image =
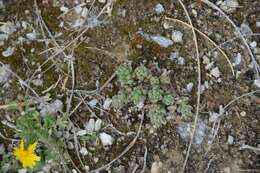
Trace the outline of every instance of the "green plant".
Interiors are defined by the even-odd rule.
[[[177,108],[177,112],[181,113],[182,117],[184,118],[191,117],[192,115],[192,109],[193,109],[191,105],[188,104],[186,99],[184,99],[180,101]]]
[[[32,109],[27,107],[23,115],[20,116],[16,121],[17,133],[19,137],[23,139],[26,143],[31,144],[35,142],[41,142],[46,149],[42,152],[44,152],[43,158],[47,160],[59,160],[62,158],[61,154],[64,147],[62,140],[59,140],[54,137],[54,132],[58,132],[56,131],[61,130],[67,125],[67,118],[66,116],[59,118],[57,118],[51,115],[45,115],[44,117],[40,116],[40,114],[36,109]]]
[[[137,79],[141,81],[142,81],[148,76],[149,72],[149,70],[143,65],[141,65],[137,67],[134,72]]]
[[[128,98],[127,100],[127,95],[125,94],[118,94],[112,97],[112,105],[114,108],[121,109],[126,103],[127,105]]]
[[[149,101],[153,103],[155,103],[159,102],[162,98],[163,91],[159,88],[157,87],[152,88],[150,91],[149,89],[148,95]]]
[[[152,124],[155,128],[159,128],[165,121],[166,110],[160,105],[158,104],[155,104],[151,105],[148,113],[148,117],[149,117]]]
[[[124,85],[127,84],[131,84],[133,83],[132,74],[133,72],[131,71],[133,71],[131,66],[127,64],[123,64],[121,65],[117,68],[116,73],[120,82],[122,82],[120,83]]]
[[[174,102],[174,97],[172,95],[168,94],[169,95],[165,95],[162,100],[164,104],[168,106],[173,104]]]
[[[134,88],[132,92],[131,92],[129,97],[131,102],[135,103],[133,104],[136,105],[140,104],[140,103],[145,101],[147,91],[142,88],[143,87],[138,86]]]
[[[159,78],[154,76],[151,76],[150,78],[150,82],[151,86],[155,87],[158,86],[159,86],[160,82]]]
[[[132,105],[127,103],[133,103],[133,105],[140,109],[141,107],[146,109],[147,108],[149,109],[148,116],[150,120],[154,127],[160,127],[165,120],[165,116],[167,112],[166,108],[174,104],[174,97],[165,89],[169,88],[170,80],[170,71],[164,69],[158,71],[162,71],[161,75],[159,76],[151,71],[144,65],[140,65],[133,70],[129,64],[123,64],[118,67],[116,71],[118,81],[122,84],[119,88],[118,94],[112,97],[112,106],[117,109],[120,109],[128,104],[128,107]],[[179,109],[185,114],[189,115],[189,107],[185,105]]]
[[[159,81],[160,79],[160,83],[165,84],[170,84],[170,76],[169,75],[170,71],[164,70],[164,71],[161,75]]]

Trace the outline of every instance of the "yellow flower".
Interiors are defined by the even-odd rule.
[[[14,150],[14,154],[19,160],[22,164],[23,167],[25,168],[29,167],[31,169],[34,167],[37,161],[40,161],[40,157],[35,154],[34,151],[36,149],[36,145],[38,145],[35,143],[27,147],[29,148],[25,149],[24,148],[24,141],[21,141],[19,149],[18,147],[15,147]]]

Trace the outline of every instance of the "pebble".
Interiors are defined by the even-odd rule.
[[[191,82],[187,84],[186,89],[188,92],[191,92],[193,88],[194,84]]]
[[[228,137],[227,143],[231,145],[232,145],[234,141],[234,137],[230,135]]]
[[[103,133],[100,134],[100,139],[104,147],[105,146],[112,145],[113,144],[113,140],[112,136],[108,134],[103,132]]]
[[[235,11],[239,6],[239,4],[237,0],[225,0],[225,1],[221,3],[220,8],[224,10],[226,12],[231,13]]]
[[[240,114],[240,116],[245,117],[246,116],[246,112],[244,111],[243,110]]]
[[[19,168],[18,173],[27,173],[28,170],[25,168],[24,169],[20,169]]]
[[[33,85],[38,86],[42,86],[43,84],[43,80],[41,79],[36,79],[32,80]]]
[[[103,107],[103,109],[108,110],[110,106],[112,103],[112,99],[111,98],[107,98],[104,102]]]
[[[14,51],[15,51],[15,47],[8,47],[4,52],[3,50],[2,54],[4,57],[8,57],[12,55],[13,55]]]
[[[106,3],[106,0],[98,0],[99,3]]]
[[[78,136],[85,136],[87,134],[87,130],[80,130],[75,134]]]
[[[70,150],[74,149],[74,146],[72,142],[68,142],[67,146],[69,150],[70,148]]]
[[[172,61],[177,59],[179,55],[179,52],[171,52],[169,57],[170,61],[171,59]]]
[[[202,144],[203,141],[205,137],[206,133],[206,124],[202,121],[200,120],[198,123],[196,128],[196,132],[194,138],[194,143],[199,145]],[[181,124],[177,126],[177,132],[180,136],[181,138],[187,142],[189,141],[191,132],[192,132],[192,128],[190,124],[188,123],[186,124]]]
[[[260,21],[257,21],[256,23],[256,27],[260,28]]]
[[[179,43],[183,42],[183,33],[179,31],[172,31],[172,33],[171,37],[174,42]]]
[[[87,149],[84,147],[82,147],[79,152],[84,156],[86,156],[88,153]]]
[[[147,34],[141,31],[137,32],[137,33],[144,37],[147,41],[152,41],[158,44],[162,47],[166,48],[172,45],[173,45],[173,41],[170,39],[166,37],[159,35],[153,35]]]
[[[14,24],[10,22],[7,22],[0,27],[0,32],[2,32],[6,34],[10,35],[16,31],[16,28]]]
[[[96,106],[98,102],[98,100],[96,99],[91,100],[89,103],[88,101],[88,105],[92,108]]]
[[[236,66],[240,64],[242,60],[241,55],[239,52],[236,56],[235,56],[233,65]]]
[[[162,4],[158,4],[155,6],[155,10],[157,14],[160,14],[164,12],[165,10]]]
[[[250,28],[248,24],[244,23],[242,23],[240,27],[240,32],[241,30],[242,34],[246,35],[254,33],[253,32],[251,28]]]
[[[95,129],[95,131],[99,131],[101,128],[102,124],[102,120],[101,119],[97,119],[95,123],[94,131]]]
[[[36,38],[36,32],[34,31],[35,32],[27,33],[26,36],[29,40],[35,40]]]
[[[5,67],[1,66],[0,67],[0,84],[6,83],[9,79],[11,75],[11,74],[7,69],[11,68],[10,67],[9,65],[5,65]]]
[[[254,85],[258,87],[259,89],[260,87],[260,79],[256,79],[255,81],[254,79]]]
[[[184,65],[185,63],[185,59],[183,57],[179,57],[177,60],[177,63],[180,65]]]
[[[216,78],[219,78],[220,76],[220,72],[218,67],[213,68],[210,72],[210,74]]]
[[[162,47],[166,48],[172,45],[173,45],[173,41],[165,37],[158,35],[154,36],[151,36],[151,40],[155,42],[161,46]]]
[[[257,43],[258,42],[254,41],[250,43],[250,47],[252,48],[256,48],[257,47]]]
[[[94,131],[95,125],[95,120],[91,118],[88,122],[85,127],[85,129],[88,133],[92,133]]]
[[[149,172],[154,173],[161,173],[162,163],[163,162],[156,162],[158,161],[152,163],[151,171]]]

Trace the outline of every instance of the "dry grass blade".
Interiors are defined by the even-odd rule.
[[[178,0],[182,7],[185,13],[186,17],[187,17],[191,27],[193,35],[193,39],[195,46],[196,50],[197,64],[198,70],[197,83],[198,81],[197,90],[197,95],[196,108],[194,124],[194,128],[193,128],[189,144],[187,152],[181,172],[184,173],[188,160],[190,153],[191,147],[193,143],[194,135],[195,137],[196,128],[198,120],[199,114],[200,103],[201,85],[201,72],[200,63],[199,50],[198,45],[197,38],[194,27],[193,26],[191,19],[187,10],[185,6],[182,1],[183,0]]]
[[[175,22],[181,23],[182,24],[192,29],[192,28],[196,31],[202,36],[205,38],[214,45],[216,49],[218,49],[225,58],[227,61],[231,69],[232,73],[232,75],[235,75],[234,69],[231,62],[225,52],[211,39],[205,34],[198,29],[194,27],[187,23],[177,19],[166,17],[165,18],[165,19]]]

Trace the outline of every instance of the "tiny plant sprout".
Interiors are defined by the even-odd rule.
[[[161,74],[160,79],[161,84],[170,84],[170,80],[171,82],[170,78],[169,73],[170,75],[170,71],[164,70],[165,71]]]
[[[162,98],[163,91],[160,89],[156,87],[154,87],[154,88],[148,91],[148,97],[150,102],[155,103],[159,102]]]
[[[191,117],[192,115],[192,106],[188,104],[186,100],[184,99],[185,100],[181,100],[177,108],[177,112],[181,113],[182,117],[184,118]]]
[[[159,128],[164,122],[165,124],[165,119],[166,111],[161,105],[157,104],[152,104],[154,105],[151,105],[148,113],[148,117],[149,117],[152,124],[155,128]]]
[[[146,92],[142,87],[138,86],[137,87],[136,86],[130,94],[130,100],[135,104],[133,105],[138,105],[140,103],[145,101],[145,98]]]
[[[127,102],[127,98],[126,94],[119,94],[112,97],[112,106],[117,109],[121,109]]]
[[[131,84],[133,83],[132,74],[132,67],[130,65],[126,64],[123,64],[121,65],[117,68],[116,73],[118,77],[120,83],[124,85],[125,84]]]
[[[149,72],[149,70],[143,65],[141,65],[137,67],[134,72],[137,79],[141,81],[142,81],[148,76]]]
[[[160,81],[158,77],[152,76],[150,78],[150,82],[151,86],[158,86],[160,83]]]
[[[162,100],[165,105],[169,106],[173,104],[174,102],[174,97],[173,96],[169,94],[170,95],[166,95],[162,98],[164,99]]]

